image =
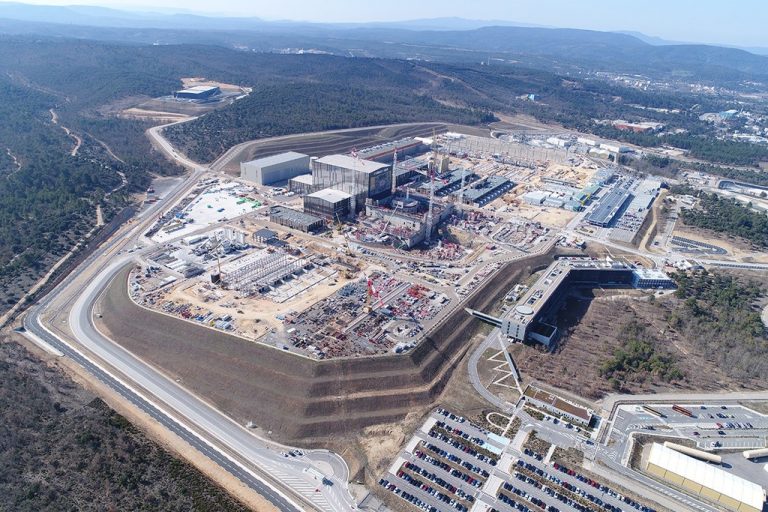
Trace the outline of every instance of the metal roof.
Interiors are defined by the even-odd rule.
[[[313,179],[311,174],[301,174],[303,175],[296,176],[290,179],[290,181],[291,181],[304,184],[311,185],[313,184]]]
[[[195,86],[185,89],[177,91],[180,92],[196,94],[199,94],[211,91],[212,90],[217,90],[220,88],[216,86],[208,86],[198,85],[200,86]]]
[[[672,279],[664,272],[660,270],[656,269],[637,268],[633,271],[639,278],[644,279],[670,280]]]
[[[265,167],[278,164],[290,162],[295,160],[308,159],[308,155],[292,151],[287,152],[274,155],[245,162],[246,165],[254,165],[260,167]]]
[[[632,196],[628,190],[619,187],[616,187],[600,199],[599,203],[591,213],[586,217],[588,222],[599,224],[607,224],[611,222],[624,205]]]
[[[270,208],[270,216],[296,222],[301,224],[310,225],[318,222],[322,222],[322,219],[313,215],[307,214],[303,212],[279,205],[275,205]]]
[[[320,163],[367,173],[372,173],[381,169],[389,167],[389,165],[382,163],[353,157],[346,155],[337,154],[335,155],[329,155],[315,160]]]
[[[364,148],[357,153],[364,157],[373,157],[388,153],[393,153],[396,147],[399,151],[404,148],[425,144],[423,142],[412,137],[410,137],[388,142],[387,142]]]
[[[479,187],[473,186],[465,190],[464,197],[469,200],[476,200],[487,194],[489,194],[509,185],[513,185],[515,184],[508,179],[501,176],[489,176]]]
[[[273,238],[277,236],[277,232],[264,228],[262,228],[253,234],[254,239],[255,238],[259,238],[267,240]]]
[[[326,188],[308,195],[306,197],[316,198],[327,201],[333,203],[337,203],[344,200],[351,198],[351,195],[345,192],[338,190],[330,188]]]
[[[651,448],[648,461],[653,464],[686,479],[697,483],[712,490],[761,511],[765,500],[765,491],[761,486],[752,482],[699,460],[693,458],[666,447],[658,443],[654,443]]]
[[[542,201],[550,196],[550,194],[546,192],[538,190],[528,192],[523,195],[524,200],[541,202]]]

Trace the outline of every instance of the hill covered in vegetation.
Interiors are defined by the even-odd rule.
[[[0,447],[0,510],[27,512],[74,510],[83,511],[125,510],[205,511],[243,512],[247,510],[193,467],[180,461],[144,435],[102,401],[78,387],[58,370],[51,369],[16,344],[3,341],[0,347]]]
[[[674,277],[679,289],[674,293],[682,302],[669,314],[668,321],[670,326],[681,331],[696,344],[698,350],[714,359],[721,368],[727,368],[729,373],[738,379],[755,379],[768,374],[768,331],[761,321],[758,302],[765,297],[766,289],[758,283],[727,274],[701,272],[688,274],[679,272]]]
[[[755,211],[742,204],[734,199],[724,198],[716,194],[700,193],[697,208],[683,209],[679,216],[685,224],[743,238],[759,248],[763,249],[768,248],[768,213]]]

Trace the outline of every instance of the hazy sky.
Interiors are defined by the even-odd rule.
[[[231,15],[257,16],[267,19],[285,19],[327,22],[391,21],[422,18],[449,17],[490,20],[505,20],[550,26],[604,30],[631,30],[671,40],[768,47],[768,33],[765,26],[768,21],[768,0],[475,0],[215,0],[104,0],[21,0],[28,3],[53,4],[61,5],[78,3],[122,8],[171,9]]]

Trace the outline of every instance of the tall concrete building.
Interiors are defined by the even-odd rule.
[[[350,205],[351,195],[342,191],[328,188],[304,196],[303,201],[304,212],[324,218],[339,221],[345,217],[350,213]]]
[[[240,163],[240,177],[247,180],[254,182],[260,185],[267,185],[285,181],[308,172],[310,165],[310,156],[292,151],[275,155],[246,162]]]

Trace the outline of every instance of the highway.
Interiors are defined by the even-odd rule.
[[[123,248],[140,244],[150,246],[135,255],[152,248],[152,244],[142,235],[154,221],[157,213],[165,210],[183,198],[207,170],[176,152],[162,136],[162,126],[147,130],[147,134],[170,158],[193,171],[161,200],[145,209],[139,214],[135,223],[127,225],[90,256],[57,287],[28,311],[24,318],[25,333],[39,345],[53,347],[52,353],[60,353],[77,363],[93,376],[273,504],[277,509],[289,511],[309,510],[330,511],[351,510],[357,508],[348,488],[349,470],[342,457],[326,450],[311,450],[297,456],[286,455],[294,449],[259,437],[223,414],[205,401],[118,345],[98,331],[93,322],[93,306],[106,286],[122,268],[135,263],[131,254],[119,255]],[[62,332],[54,320],[64,319],[60,322],[70,325],[72,337]]]

